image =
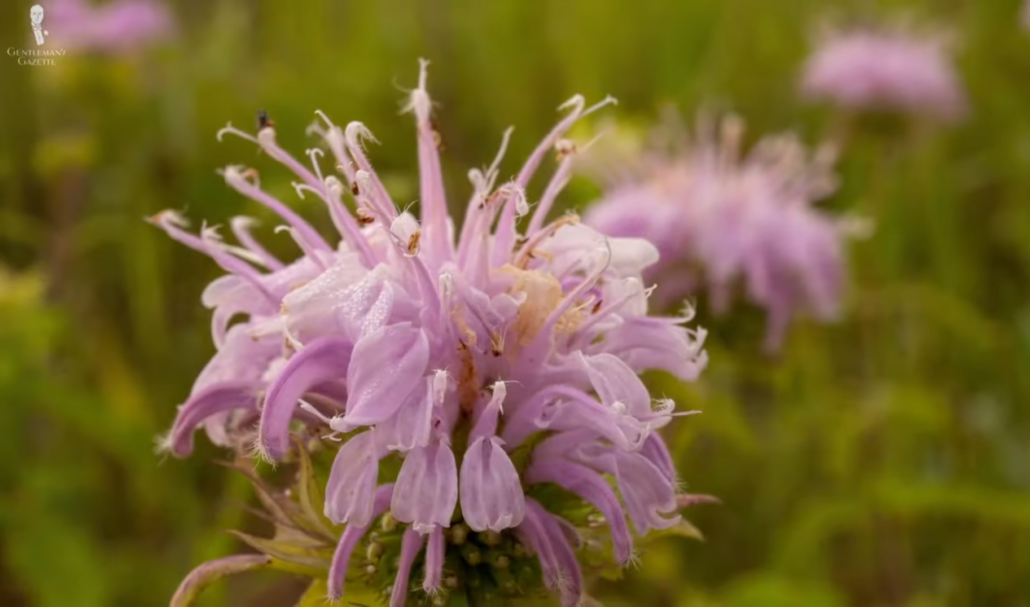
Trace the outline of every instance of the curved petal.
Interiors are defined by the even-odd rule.
[[[617,496],[608,484],[596,473],[581,465],[561,460],[550,459],[535,462],[525,472],[526,483],[552,483],[579,495],[598,509],[608,522],[611,530],[615,557],[620,564],[626,564],[631,557],[632,541],[627,523]]]
[[[368,529],[368,526],[349,525],[345,530],[335,550],[328,574],[327,580],[329,600],[334,601],[340,600],[343,594],[346,573],[352,553]],[[393,485],[383,485],[377,489],[374,502],[373,518],[380,516],[387,509],[392,495]]]
[[[307,391],[318,384],[343,377],[351,358],[352,343],[344,337],[335,336],[323,338],[310,343],[289,361],[268,390],[262,411],[259,432],[260,447],[271,457],[278,460],[284,457],[289,448],[289,426],[298,401]]]
[[[614,450],[617,485],[625,503],[627,511],[639,535],[643,535],[652,529],[662,529],[670,527],[679,522],[680,517],[675,513],[677,509],[675,489],[672,483],[655,464],[639,453],[626,453]],[[670,513],[669,517],[661,516]]]
[[[404,607],[409,593],[408,585],[412,566],[424,543],[423,537],[412,528],[408,528],[403,537],[398,568],[390,598],[390,607]]]
[[[618,357],[608,353],[604,353],[592,356],[586,356],[579,352],[578,357],[585,370],[594,389],[604,405],[618,410],[623,406],[630,414],[640,418],[649,417],[651,413],[650,396],[646,388],[636,373]]]
[[[192,434],[202,422],[211,416],[239,409],[257,409],[259,391],[265,386],[262,382],[250,381],[227,381],[212,385],[198,392],[191,399],[181,406],[168,438],[167,443],[172,453],[179,457],[185,457],[191,453],[193,446]]]

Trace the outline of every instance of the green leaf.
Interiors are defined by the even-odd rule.
[[[332,548],[312,547],[301,545],[294,541],[274,540],[256,537],[239,531],[230,531],[230,533],[254,548],[275,559],[274,568],[314,577],[324,576],[329,568],[332,556]]]
[[[303,442],[294,436],[299,464],[297,475],[298,494],[301,508],[313,529],[330,540],[334,540],[335,536],[331,528],[331,522],[324,516],[324,504],[325,498],[315,473],[310,455]]]

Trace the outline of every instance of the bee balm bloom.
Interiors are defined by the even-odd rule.
[[[767,310],[769,319],[765,345],[769,351],[778,348],[791,318],[799,311],[808,311],[823,319],[832,319],[837,313],[844,270],[841,242],[845,231],[840,223],[812,206],[814,202],[830,194],[835,186],[831,171],[832,155],[828,149],[811,156],[794,137],[788,135],[764,139],[745,155],[740,152],[743,124],[737,117],[724,118],[716,135],[713,122],[702,119],[697,138],[672,154],[653,154],[637,173],[612,184],[603,199],[588,208],[585,223],[604,233],[616,236],[645,238],[657,246],[662,259],[645,274],[658,282],[656,296],[665,306],[697,293],[702,281],[707,282],[713,307],[718,311],[725,310],[738,283],[742,283],[750,300]]]
[[[463,226],[458,230],[448,212],[423,62],[419,82],[407,105],[417,121],[421,216],[399,211],[368,160],[363,146],[373,135],[357,121],[341,129],[319,112],[323,122],[316,128],[341,175],[324,175],[321,149],[308,150],[309,167],[279,148],[273,128],[264,124],[255,137],[229,126],[221,132],[247,138],[297,175],[296,192],[323,200],[341,239],[333,246],[282,203],[259,188],[255,172],[230,166],[223,173],[229,186],[280,214],[304,256],[288,265],[272,257],[242,230],[239,246],[226,244],[209,229],[196,238],[184,232],[173,214],[153,219],[174,237],[209,254],[231,274],[208,289],[205,302],[215,308],[215,335],[221,344],[211,376],[182,408],[165,445],[177,455],[189,454],[193,430],[239,431],[241,419],[259,418],[255,451],[272,461],[288,458],[297,425],[326,426],[332,434],[322,444],[336,454],[325,487],[324,513],[329,522],[346,525],[327,572],[330,599],[340,598],[358,547],[379,518],[378,531],[398,534],[396,567],[384,570],[391,577],[391,605],[403,605],[418,571],[425,592],[522,592],[522,584],[506,565],[519,554],[536,554],[538,576],[570,606],[582,596],[582,575],[576,554],[579,517],[585,504],[605,516],[616,561],[627,563],[633,549],[627,516],[638,534],[678,523],[677,478],[658,430],[676,415],[672,401],[654,400],[636,374],[646,369],[663,369],[685,380],[694,379],[705,364],[704,332],[683,327],[689,319],[651,317],[641,271],[657,260],[658,252],[646,239],[609,237],[567,216],[548,222],[548,212],[570,173],[574,147],[562,137],[576,121],[610,100],[588,108],[579,95],[562,106],[568,113],[535,150],[512,181],[496,184],[509,130],[491,167],[468,173],[473,189]],[[561,165],[533,208],[524,191],[550,150],[558,149]],[[369,538],[366,574],[383,574],[369,556],[383,547]],[[575,497],[573,508],[543,488],[558,485]],[[230,352],[236,332],[255,339]],[[226,329],[225,322],[236,313],[248,316],[245,322]],[[353,199],[354,213],[343,202],[347,194]]]
[[[55,43],[70,49],[90,50],[116,54],[123,54],[144,47],[170,35],[175,28],[173,17],[167,7],[156,0],[115,0],[100,6],[94,6],[86,0],[51,0],[46,6],[47,27]]]
[[[802,90],[809,98],[828,101],[847,109],[859,111],[877,110],[894,111],[910,114],[928,114],[942,120],[955,120],[964,113],[966,103],[963,91],[944,40],[941,36],[922,34],[898,27],[888,29],[857,29],[828,33],[823,36],[804,68]]]

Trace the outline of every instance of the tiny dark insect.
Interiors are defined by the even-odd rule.
[[[370,215],[363,209],[359,208],[356,213],[358,224],[367,225],[373,223],[376,219],[371,215]]]
[[[359,195],[360,194],[360,190],[357,182],[356,181],[351,184],[351,192],[355,197]]]
[[[267,111],[263,109],[260,109],[257,114],[258,130],[261,130],[265,128],[270,128],[274,126],[274,122],[270,118]]]
[[[594,305],[591,313],[594,314],[598,313],[602,306],[603,300],[599,299]]]

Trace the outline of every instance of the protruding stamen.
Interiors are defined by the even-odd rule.
[[[329,246],[315,230],[303,219],[283,203],[269,195],[246,179],[246,171],[240,172],[242,167],[230,165],[220,172],[230,186],[242,194],[264,205],[277,214],[298,231],[311,246],[323,250],[332,250]],[[273,130],[266,128],[261,132],[263,133]]]
[[[289,226],[277,226],[275,229],[275,234],[284,231],[288,232],[307,257],[320,268],[324,271],[327,267],[318,251],[314,249],[311,245],[296,228]]]
[[[584,111],[585,101],[581,95],[577,95],[560,106],[559,110],[571,109],[568,115],[557,124],[538,146],[527,160],[514,181],[520,187],[525,189],[549,149],[582,117],[616,101],[613,97],[608,97]],[[501,265],[509,258],[515,237],[515,199],[510,195],[506,201],[496,230],[492,261],[494,265]]]
[[[284,264],[277,258],[265,249],[253,236],[250,232],[250,228],[258,224],[253,218],[242,216],[237,216],[230,219],[230,226],[235,236],[240,243],[258,257],[263,265],[270,269],[277,270],[283,268]]]
[[[252,142],[258,144],[258,139],[251,135],[234,127],[231,122],[227,122],[226,126],[216,132],[216,137],[219,142],[222,142],[224,134],[230,134]]]

